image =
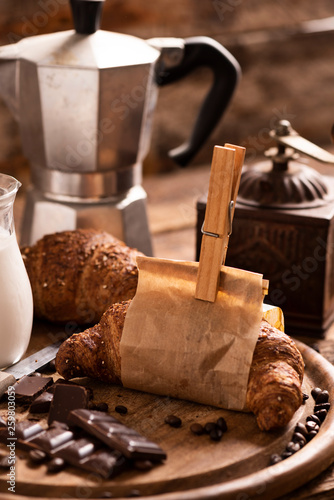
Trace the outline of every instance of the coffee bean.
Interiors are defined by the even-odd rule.
[[[282,461],[282,457],[280,455],[276,454],[272,454],[270,458],[270,465],[273,465]]]
[[[287,458],[288,458],[294,454],[290,451],[284,451],[281,456],[283,460]]]
[[[307,428],[308,432],[313,431],[319,431],[319,426],[315,421],[311,420],[309,420],[308,422],[307,420],[305,427]]]
[[[205,432],[208,434],[212,431],[218,427],[216,423],[214,422],[207,422],[204,427]]]
[[[314,407],[314,413],[317,413],[315,412],[325,409],[323,410],[329,411],[331,405],[327,401],[327,403],[316,404]]]
[[[29,453],[29,459],[32,463],[37,464],[39,464],[47,460],[47,456],[45,452],[41,450],[35,449],[37,450],[30,450]]]
[[[113,494],[111,492],[107,491],[106,491],[104,492],[103,492],[99,498],[103,499],[107,499],[114,498]]]
[[[224,418],[222,417],[220,417],[218,418],[216,423],[220,430],[221,428],[222,432],[226,432],[227,430],[227,424]]]
[[[309,441],[314,438],[317,434],[317,431],[316,430],[312,430],[308,433],[307,440]]]
[[[329,395],[328,391],[324,390],[318,395],[315,401],[317,405],[320,404],[324,403],[328,403],[329,399]]]
[[[311,415],[307,416],[306,421],[313,421],[319,426],[321,425],[321,421],[320,420],[317,416],[313,414],[314,415]]]
[[[303,423],[299,422],[298,424],[297,422],[294,432],[302,434],[307,439],[308,431],[306,427]]]
[[[115,411],[120,414],[124,414],[123,415],[127,414],[128,410],[126,406],[122,405],[118,405],[115,407]]]
[[[182,424],[182,420],[178,417],[174,415],[169,415],[165,418],[164,422],[172,427],[177,428],[181,426]]]
[[[312,398],[313,396],[313,398],[315,402],[318,396],[322,391],[322,389],[318,387],[314,388],[313,388],[311,392]]]
[[[56,473],[62,471],[65,466],[65,462],[62,458],[58,457],[53,457],[55,458],[51,459],[47,466],[47,472],[50,473]]]
[[[98,411],[107,412],[109,407],[107,403],[103,402],[98,403],[90,402],[88,406],[89,408],[89,409]]]
[[[325,419],[327,415],[327,410],[323,409],[315,412],[314,411],[314,415],[319,418],[319,419],[322,423]]]
[[[149,460],[138,460],[134,462],[134,465],[137,470],[146,471],[151,470],[153,467],[153,463]]]
[[[217,427],[214,430],[213,428],[209,434],[211,440],[216,441],[220,441],[223,435],[223,431]]]
[[[190,427],[191,432],[196,435],[202,435],[204,433],[204,429],[202,425],[198,423],[193,423]]]
[[[295,432],[292,437],[292,441],[297,443],[301,446],[300,447],[304,446],[307,442],[307,441],[304,435],[300,433],[296,432]]]
[[[132,490],[131,490],[128,496],[128,498],[136,497],[140,497],[141,495],[139,491],[140,490],[134,490],[136,489]]]
[[[299,443],[291,441],[291,443],[290,441],[286,447],[286,451],[290,452],[295,453],[300,450],[301,447]]]
[[[302,397],[303,395],[303,404],[309,399],[309,395],[304,393],[303,393]]]

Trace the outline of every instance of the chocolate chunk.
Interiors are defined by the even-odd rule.
[[[76,409],[88,408],[89,399],[89,393],[84,386],[75,385],[59,384],[54,388],[54,394],[48,417],[48,423],[49,425],[55,420],[62,422],[66,422],[70,411]]]
[[[34,422],[27,421],[17,422],[15,429],[15,432],[17,439],[22,440],[29,440],[36,436],[38,434],[44,431],[43,427],[39,424]]]
[[[49,412],[53,398],[53,394],[47,391],[45,391],[36,398],[31,404],[29,410],[32,413],[45,413]]]
[[[0,428],[0,442],[1,442],[7,445],[11,438],[15,439],[15,443],[18,448],[28,451],[34,447],[30,445],[30,439],[31,439],[45,430],[38,424],[34,422],[23,421],[21,422],[17,422],[15,426],[15,431],[14,436],[9,434],[9,430],[6,428]]]
[[[84,460],[80,464],[81,468],[84,468],[89,471],[94,472],[104,478],[109,478],[114,477],[129,467],[129,462],[125,458],[119,451],[115,450],[107,450],[101,449],[91,455]]]
[[[70,411],[68,421],[69,425],[78,426],[99,439],[111,448],[120,451],[124,456],[135,460],[144,459],[155,461],[160,461],[166,458],[166,453],[156,444],[147,439],[134,430],[123,424],[113,417],[104,412],[81,409]]]
[[[46,452],[49,453],[62,446],[72,440],[73,440],[74,435],[72,431],[58,427],[53,427],[39,434],[35,437],[30,440],[30,444],[34,445]]]
[[[19,403],[30,403],[38,396],[48,388],[53,382],[52,377],[37,377],[23,376],[19,381],[14,384],[16,401]]]
[[[37,424],[32,424],[27,421],[19,423],[20,433],[19,431],[20,439],[14,442],[22,449],[29,451],[30,460],[37,464],[40,458],[41,461],[52,458],[47,467],[48,472],[56,473],[64,467],[65,462],[77,468],[98,474],[106,479],[114,476],[129,467],[129,463],[119,451],[102,448],[104,444],[91,437],[88,438],[76,435],[66,424],[54,422],[49,428],[45,430]]]

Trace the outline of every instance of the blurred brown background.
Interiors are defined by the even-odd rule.
[[[331,143],[330,133],[334,117],[334,8],[332,0],[246,0],[194,0],[141,2],[137,0],[106,0],[103,11],[102,24],[103,29],[131,34],[144,38],[159,36],[186,37],[196,35],[207,35],[222,43],[234,55],[241,65],[243,75],[230,107],[214,132],[201,151],[193,161],[192,165],[210,163],[213,145],[232,142],[247,146],[249,162],[271,145],[267,133],[278,118],[288,118],[299,133],[319,145],[327,146]],[[161,89],[156,111],[151,150],[145,162],[144,171],[146,175],[178,168],[167,157],[167,151],[183,142],[187,137],[197,113],[198,108],[210,84],[210,75],[202,69],[179,83]],[[24,37],[72,28],[72,20],[67,0],[0,0],[0,45],[13,43]],[[22,155],[18,127],[4,103],[0,99],[0,171],[21,177],[29,170]]]

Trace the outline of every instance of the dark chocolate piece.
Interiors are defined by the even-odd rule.
[[[35,448],[30,445],[30,440],[37,435],[44,432],[44,428],[35,422],[25,421],[21,422],[17,422],[15,426],[15,431],[12,436],[7,428],[0,428],[0,441],[6,445],[10,443],[10,438],[13,438],[13,443],[19,448],[28,451]]]
[[[47,453],[49,457],[63,459],[66,463],[84,470],[98,474],[104,478],[111,478],[123,471],[130,464],[120,452],[103,448],[103,443],[99,442],[91,437],[88,438],[75,435],[72,431],[62,425],[54,425],[29,441],[29,446],[34,447]]]
[[[88,471],[94,472],[104,478],[110,478],[114,477],[122,472],[129,467],[129,462],[121,453],[116,450],[101,449],[89,456],[85,459],[80,462],[81,467]]]
[[[29,410],[32,413],[48,413],[50,409],[52,400],[53,400],[53,395],[51,392],[45,391],[36,398],[31,404]]]
[[[93,435],[109,446],[110,448],[118,450],[128,458],[136,460],[145,460],[160,461],[166,458],[166,453],[156,444],[152,442],[134,430],[126,426],[110,415],[104,412],[82,409],[70,411],[68,420],[68,424],[80,427],[89,433]]]
[[[38,396],[48,388],[53,382],[53,377],[36,377],[24,376],[17,382],[14,385],[16,402],[21,403],[30,403]]]
[[[44,431],[43,427],[39,424],[35,422],[27,421],[24,421],[16,423],[15,432],[16,438],[20,440],[29,440],[36,436],[38,434]]]
[[[113,477],[123,471],[130,466],[130,462],[118,451],[105,448],[103,443],[90,436],[84,437],[75,434],[68,426],[63,423],[55,422],[46,430],[37,423],[28,421],[24,421],[16,423],[16,439],[12,441],[18,448],[29,452],[30,461],[36,464],[51,459],[48,463],[48,472],[58,473],[58,469],[51,464],[58,464],[60,460],[62,464],[59,470],[63,468],[64,462],[80,469],[88,471],[107,479]],[[8,431],[6,427],[0,428],[0,441],[7,445],[11,441],[8,441]]]
[[[72,431],[58,427],[54,427],[47,430],[30,440],[30,444],[32,444],[36,446],[40,449],[48,453],[50,453],[59,448],[70,441],[73,441],[74,435]]]
[[[111,450],[104,448],[102,443],[97,441],[94,438],[80,437],[57,450],[54,450],[53,455],[62,458],[71,465],[100,475],[104,478],[110,478],[121,472],[127,467],[129,463],[121,453],[115,450]]]
[[[73,384],[60,384],[55,386],[53,398],[48,417],[48,423],[49,425],[54,421],[66,422],[70,411],[76,409],[87,408],[89,401],[89,391],[87,391],[85,387]]]

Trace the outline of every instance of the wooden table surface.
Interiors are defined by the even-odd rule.
[[[209,180],[209,166],[203,166],[177,170],[170,173],[144,178],[143,185],[148,195],[148,215],[153,244],[154,256],[174,259],[195,260],[196,222],[196,201],[207,192]],[[333,452],[333,464],[328,469],[306,485],[287,496],[283,499],[313,499],[334,498],[334,449]],[[312,338],[308,337],[299,339],[308,344],[317,343],[320,353],[333,364],[334,362],[334,324],[327,331],[324,339]],[[24,191],[18,194],[14,207],[16,229],[19,237],[21,220],[24,207]],[[46,338],[33,338],[29,347],[29,352],[33,353],[48,342]]]

